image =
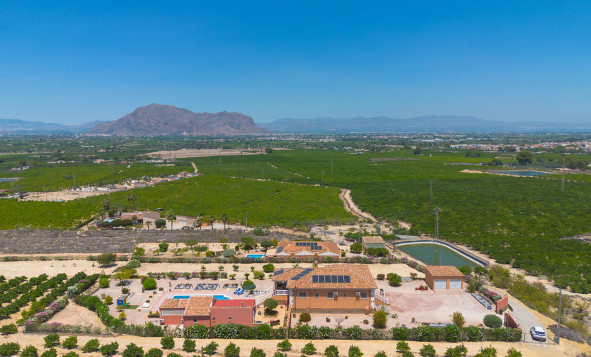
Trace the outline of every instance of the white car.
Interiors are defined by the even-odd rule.
[[[531,326],[530,333],[531,335],[533,340],[538,340],[544,342],[546,341],[546,335],[544,327],[534,326],[532,328]]]

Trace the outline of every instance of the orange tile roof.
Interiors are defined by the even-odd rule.
[[[210,308],[212,305],[214,298],[211,296],[192,296],[188,301],[187,307],[186,307],[184,315],[189,316],[208,316],[210,313]]]
[[[376,289],[377,285],[367,265],[335,264],[311,269],[297,280],[292,280],[296,275],[303,273],[305,269],[299,268],[295,269],[287,269],[281,274],[273,278],[274,281],[287,281],[287,289],[300,289],[304,288],[317,289]],[[313,275],[343,275],[350,276],[350,283],[325,283],[313,282]]]
[[[167,299],[160,305],[160,309],[185,309],[188,303],[188,299],[169,299],[171,298]]]
[[[426,266],[425,269],[428,272],[434,277],[464,277],[464,273],[463,275],[455,266]]]
[[[279,242],[277,247],[276,254],[281,253],[292,255],[305,255],[301,253],[309,253],[306,255],[319,255],[327,253],[338,256],[340,255],[340,250],[336,242],[314,241],[292,241],[284,240]],[[310,246],[299,246],[295,243],[314,243],[322,249],[318,250],[312,250]]]

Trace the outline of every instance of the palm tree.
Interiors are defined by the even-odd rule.
[[[130,194],[126,196],[128,203],[132,202],[133,200],[133,204],[134,210],[135,212],[135,207],[136,197],[137,199],[136,195],[132,194]]]
[[[200,231],[202,226],[203,220],[203,216],[201,215],[199,216],[197,216],[196,219],[195,223],[199,228]]]
[[[223,215],[222,213],[221,219],[223,222],[224,226],[224,230],[226,230],[226,224],[227,224],[229,219],[228,215],[224,213]]]
[[[109,199],[104,199],[101,204],[103,208],[104,212],[108,214],[108,213],[110,209],[111,200]]]
[[[174,222],[176,218],[174,212],[172,210],[168,210],[166,213],[166,215],[167,219],[170,221],[171,227],[171,231],[173,228],[173,222]]]
[[[213,225],[215,220],[215,216],[214,215],[210,215],[209,217],[210,223],[211,221],[212,230],[214,229]]]
[[[152,223],[151,221],[148,221],[147,220],[146,225],[148,227],[148,231],[149,230]]]

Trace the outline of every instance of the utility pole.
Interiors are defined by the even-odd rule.
[[[74,190],[76,190],[76,173],[74,173],[73,176],[74,186]]]
[[[324,170],[322,170],[321,173],[321,181],[323,185],[324,183]]]
[[[436,238],[440,239],[439,238],[439,212],[441,211],[438,206],[433,210],[435,211],[436,219]]]
[[[248,212],[246,212],[246,220],[245,223],[246,221],[245,227],[246,225],[246,229],[248,229]]]
[[[562,314],[561,308],[561,304],[562,288],[560,288],[559,291],[559,303],[558,320],[557,333],[556,342],[558,346],[560,343],[560,338],[561,326],[560,328],[561,320],[561,312]]]
[[[433,200],[433,180],[431,179],[429,180],[430,184],[430,202],[434,201]]]
[[[334,168],[333,170],[334,167],[333,166],[333,160],[331,157],[331,176],[334,172]]]

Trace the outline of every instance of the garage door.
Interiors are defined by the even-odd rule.
[[[435,282],[435,289],[446,289],[447,287],[447,281],[444,279],[436,279]]]
[[[450,289],[462,289],[462,280],[460,279],[451,279],[450,282]]]

